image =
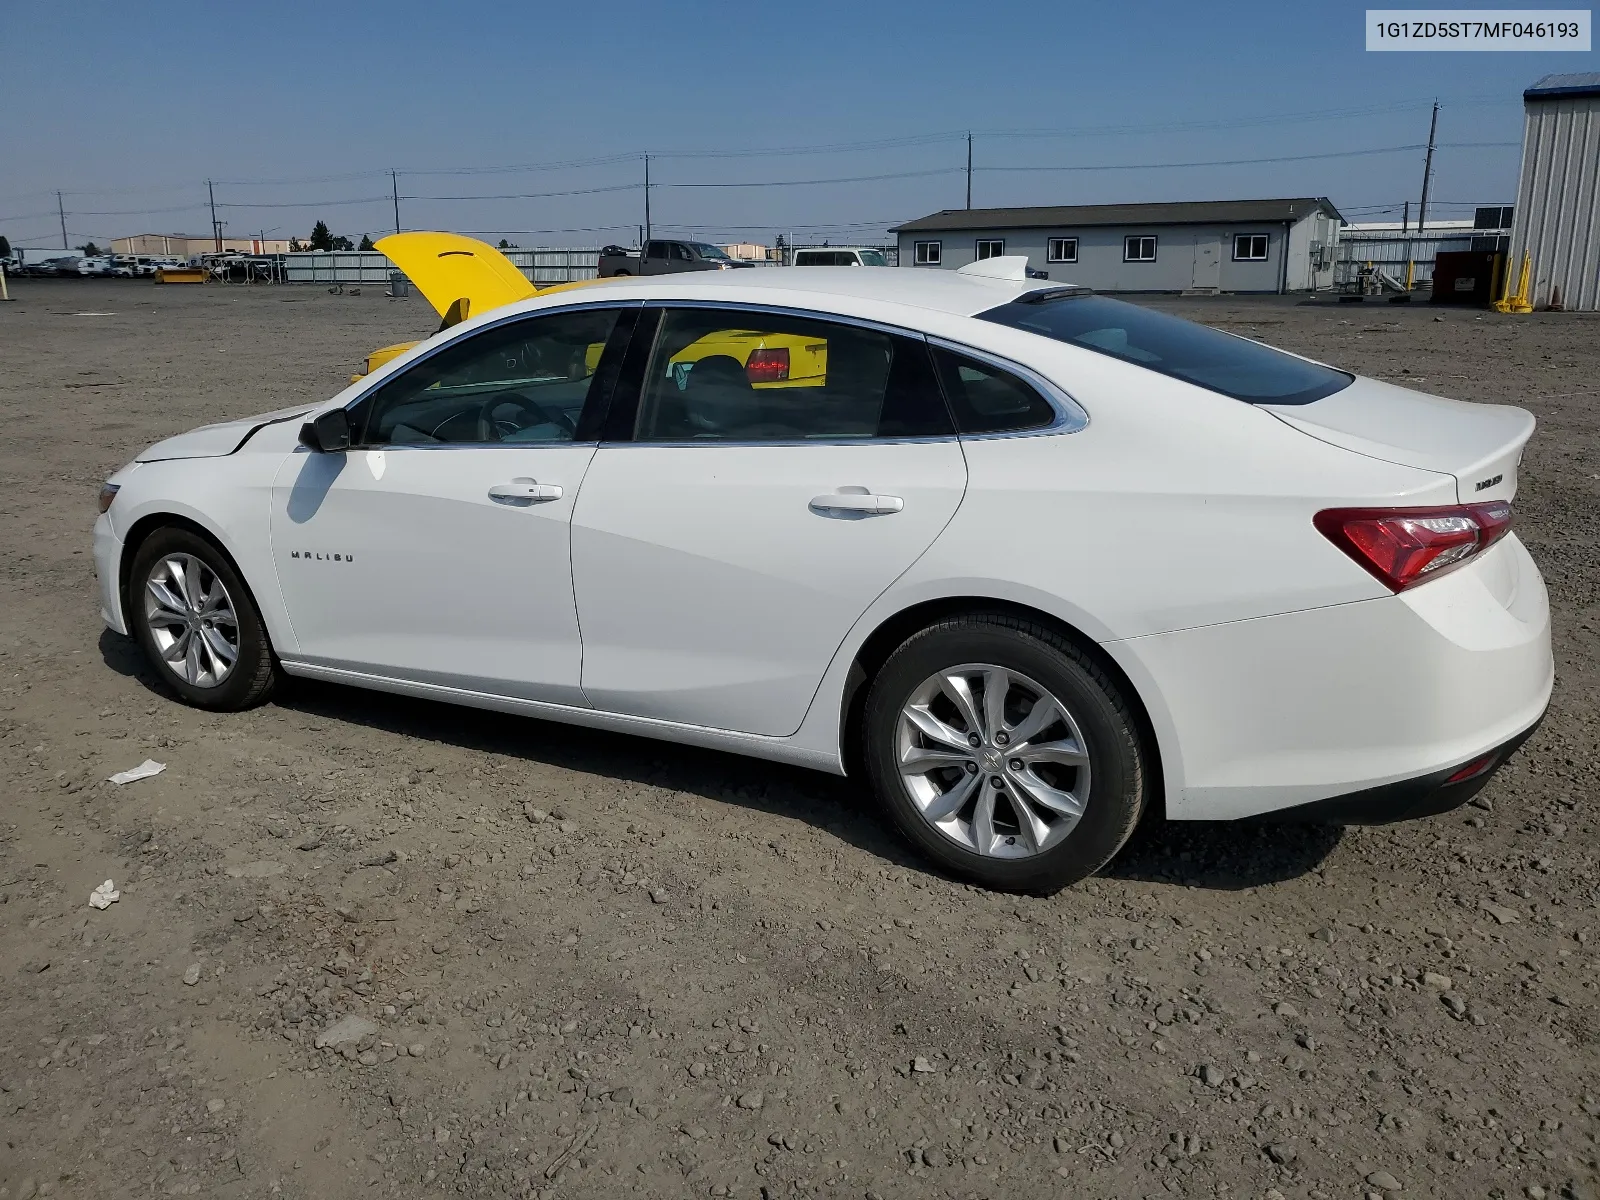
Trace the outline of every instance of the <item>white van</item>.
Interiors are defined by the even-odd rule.
[[[882,251],[873,248],[855,247],[809,247],[794,249],[792,257],[791,266],[888,266],[887,261]]]

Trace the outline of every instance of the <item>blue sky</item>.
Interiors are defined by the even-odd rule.
[[[1514,198],[1523,88],[1547,72],[1596,69],[1593,54],[1375,54],[1364,51],[1364,4],[1197,3],[864,3],[494,4],[462,2],[207,4],[154,0],[136,5],[8,0],[0,15],[7,67],[0,75],[0,227],[18,245],[58,245],[54,190],[64,190],[71,241],[147,231],[206,233],[206,178],[214,179],[230,237],[264,230],[304,236],[320,216],[338,233],[379,235],[393,226],[388,170],[398,168],[403,226],[509,234],[523,245],[590,245],[631,238],[643,215],[641,153],[651,151],[653,222],[725,240],[794,230],[801,240],[878,241],[886,224],[964,203],[965,130],[975,131],[975,206],[1326,194],[1354,220],[1419,194],[1422,151],[1162,169],[1135,166],[1334,154],[1425,142],[1430,100],[1442,102],[1433,191],[1439,218]],[[821,180],[809,186],[685,186]],[[1115,166],[1120,169],[1048,172],[1013,168]]]

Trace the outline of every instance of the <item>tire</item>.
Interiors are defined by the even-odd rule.
[[[896,827],[921,852],[952,874],[993,890],[1047,895],[1096,873],[1120,850],[1141,818],[1150,779],[1132,706],[1119,685],[1076,644],[1046,627],[1008,614],[979,612],[942,621],[913,635],[890,656],[871,684],[863,716],[864,757],[872,788]],[[1000,697],[999,722],[987,705],[991,690]]]
[[[166,527],[153,532],[140,546],[131,565],[127,595],[128,621],[158,677],[188,705],[215,711],[238,711],[258,705],[270,696],[280,676],[266,631],[252,596],[227,556],[211,542],[186,528]],[[235,659],[228,665],[220,648],[231,648]],[[167,657],[183,647],[193,647],[172,658]],[[193,579],[192,587],[183,587],[182,579]],[[181,574],[173,569],[175,563],[182,566]]]

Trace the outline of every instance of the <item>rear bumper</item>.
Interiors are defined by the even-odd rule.
[[[1168,819],[1219,820],[1255,818],[1282,811],[1371,810],[1367,817],[1313,819],[1390,820],[1450,807],[1452,795],[1470,796],[1465,788],[1434,795],[1461,766],[1513,745],[1538,723],[1548,704],[1553,682],[1548,600],[1540,572],[1513,534],[1466,567],[1401,594],[1107,644],[1132,656],[1129,675],[1158,698],[1162,711],[1151,713],[1162,741]]]
[[[1301,823],[1351,825],[1379,825],[1437,815],[1457,809],[1468,802],[1536,731],[1543,718],[1542,713],[1538,722],[1519,735],[1488,753],[1454,768],[1446,768],[1415,779],[1401,781],[1261,814],[1251,820],[1260,823]],[[1468,777],[1452,783],[1454,777],[1470,769]]]

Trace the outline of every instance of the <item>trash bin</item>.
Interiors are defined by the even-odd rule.
[[[389,275],[389,286],[386,294],[390,297],[394,298],[409,297],[409,281],[403,273],[398,271],[391,271]]]

